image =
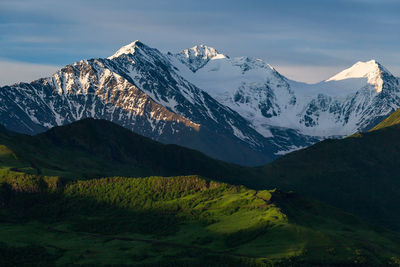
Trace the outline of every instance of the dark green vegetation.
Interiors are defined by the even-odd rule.
[[[56,177],[47,177],[9,172],[1,178],[0,189],[1,218],[0,223],[0,266],[47,265],[92,265],[109,264],[126,265],[133,264],[149,266],[156,264],[168,266],[268,266],[273,264],[277,266],[348,265],[395,265],[400,259],[400,235],[366,224],[355,217],[323,204],[303,198],[293,193],[285,193],[278,191],[259,191],[212,181],[195,176],[165,178],[161,177],[139,178],[109,178],[73,181],[68,182]]]
[[[0,168],[15,168],[26,173],[61,176],[67,178],[76,179],[112,176],[123,176],[136,177],[156,175],[163,176],[186,175],[196,174],[236,184],[246,183],[248,176],[255,178],[260,170],[249,168],[212,159],[197,151],[174,145],[165,145],[134,133],[109,121],[103,120],[85,119],[62,127],[56,127],[44,133],[34,136],[18,134],[0,128],[0,144],[5,154],[0,156]]]

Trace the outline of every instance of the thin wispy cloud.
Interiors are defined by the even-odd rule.
[[[9,85],[19,82],[30,82],[37,79],[50,76],[58,70],[61,66],[56,66],[40,64],[35,64],[23,62],[5,61],[0,59],[0,86]]]
[[[400,40],[398,32],[400,25],[398,14],[400,10],[400,1],[345,0],[266,1],[254,0],[250,2],[221,0],[187,1],[179,0],[163,1],[159,0],[141,1],[122,0],[110,1],[101,0],[93,1],[5,0],[0,3],[0,57],[8,60],[50,65],[63,65],[86,58],[107,57],[122,45],[138,39],[165,52],[170,51],[174,52],[201,43],[210,45],[232,56],[250,56],[264,59],[279,69],[280,66],[303,67],[299,72],[312,67],[330,69],[350,65],[357,61],[375,58],[390,69],[397,69],[399,56],[398,44]],[[317,71],[312,71],[304,81],[319,80],[326,76]]]

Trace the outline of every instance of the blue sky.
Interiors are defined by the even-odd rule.
[[[249,56],[261,58],[278,69],[281,73],[297,80],[313,82],[325,79],[360,60],[376,59],[389,69],[394,74],[400,75],[400,1],[386,0],[334,0],[271,1],[253,0],[243,1],[229,0],[185,0],[148,0],[144,1],[112,0],[85,0],[0,0],[0,85],[19,80],[26,81],[51,74],[56,68],[85,58],[106,57],[110,55],[121,46],[137,39],[164,52],[175,52],[200,43],[212,46],[229,56]]]

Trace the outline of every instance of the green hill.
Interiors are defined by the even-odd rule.
[[[357,134],[341,140],[326,140],[305,149],[291,153],[264,167],[265,174],[264,183],[272,186],[276,186],[284,190],[293,190],[301,194],[315,198],[362,217],[370,221],[396,230],[400,230],[400,216],[398,212],[400,205],[400,125],[394,125],[369,132]]]
[[[304,198],[292,193],[285,193],[275,190],[258,191],[201,178],[197,176],[134,178],[110,178],[70,181],[66,182],[56,177],[47,177],[10,172],[0,182],[0,241],[0,266],[29,266],[34,265],[47,266],[78,265],[97,266],[101,265],[126,266],[131,264],[145,266],[326,266],[379,266],[400,263],[400,235],[364,223],[357,218],[321,203]]]
[[[33,174],[54,175],[72,179],[76,179],[113,176],[124,176],[135,177],[156,175],[165,176],[198,174],[220,180],[238,184],[243,183],[247,184],[249,179],[259,176],[261,169],[257,168],[249,168],[212,159],[198,151],[175,145],[165,145],[134,133],[109,121],[103,120],[85,119],[65,126],[56,127],[44,133],[34,136],[18,134],[4,130],[0,132],[0,144],[16,155],[16,160],[11,164],[0,156],[0,168],[6,169],[12,167],[16,167],[21,171]],[[254,180],[254,184],[258,181]]]
[[[387,127],[394,126],[392,125],[400,124],[400,109],[397,109],[396,111],[391,114],[390,115],[390,116],[385,119],[380,123],[371,129],[370,131],[374,131],[377,130]]]

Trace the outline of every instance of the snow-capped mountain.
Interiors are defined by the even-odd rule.
[[[226,56],[222,54],[218,53],[218,51],[214,48],[203,45],[199,45],[192,48],[183,50],[182,52],[175,55],[182,63],[186,64],[189,69],[193,72],[195,72],[199,69],[206,65],[210,60],[227,58],[226,57]],[[170,52],[168,55],[172,55]]]
[[[297,85],[302,94],[298,96],[306,105],[298,113],[301,118],[299,129],[306,134],[311,134],[323,136],[334,135],[348,135],[358,131],[366,131],[375,125],[395,110],[400,107],[400,82],[399,78],[395,77],[385,68],[379,63],[374,60],[366,62],[359,62],[329,79],[317,84],[306,86]],[[296,89],[296,84],[292,82],[292,87]]]
[[[248,165],[263,164],[283,154],[309,145],[328,136],[344,136],[360,129],[366,129],[400,106],[399,81],[377,62],[359,63],[326,81],[312,85],[292,81],[284,77],[262,60],[244,57],[232,58],[204,45],[196,46],[176,54],[169,53],[165,54],[140,42],[136,41],[121,48],[110,57],[80,61],[66,66],[51,76],[29,83],[20,83],[0,88],[0,123],[12,130],[30,134],[38,133],[54,126],[66,124],[87,117],[106,119],[112,121],[136,132],[162,142],[178,144],[199,150],[215,158]]]
[[[220,103],[205,92],[182,77],[168,56],[140,42],[136,41],[118,50],[110,58],[84,60],[66,66],[50,77],[37,80],[31,83],[20,83],[0,88],[0,118],[3,125],[12,130],[32,134],[38,133],[54,126],[66,124],[83,118],[90,117],[110,120],[136,132],[162,142],[179,144],[193,148],[220,159],[251,165],[262,164],[276,157],[274,153],[315,142],[315,139],[300,135],[296,131],[275,129],[276,138],[265,138],[253,128],[250,122],[228,107]]]
[[[206,46],[196,46],[176,54],[168,54],[181,75],[200,88],[206,91],[218,101],[236,111],[250,122],[255,129],[265,137],[273,137],[272,130],[276,127],[294,129],[305,135],[316,136],[323,138],[334,136],[345,136],[355,132],[369,129],[400,106],[400,93],[399,79],[394,76],[380,64],[373,60],[366,62],[360,62],[325,81],[315,84],[309,84],[292,81],[284,77],[273,68],[262,60],[245,57],[232,58]]]
[[[206,91],[217,100],[227,106],[236,111],[245,118],[252,123],[253,127],[265,137],[271,137],[273,136],[270,130],[271,126],[266,119],[279,115],[284,107],[295,104],[296,99],[294,93],[285,78],[270,66],[261,60],[244,57],[236,58],[231,58],[217,52],[217,51],[206,46],[196,46],[175,55],[170,55],[171,60],[175,66],[179,69],[179,73],[189,81]],[[193,55],[199,55],[196,61],[193,57]],[[206,53],[211,50],[215,53]]]

